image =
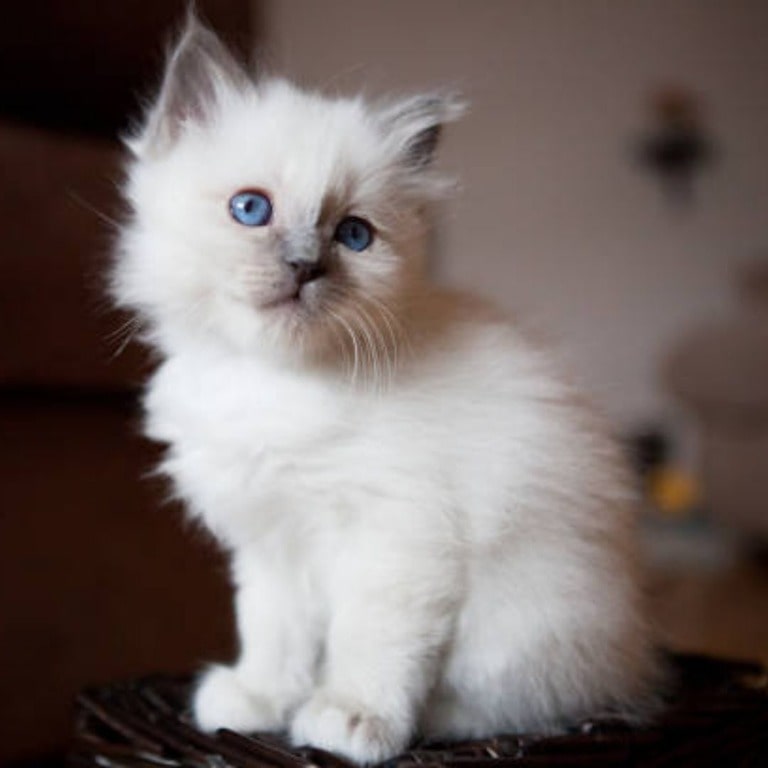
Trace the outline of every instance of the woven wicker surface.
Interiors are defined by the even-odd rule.
[[[670,658],[678,683],[665,711],[650,728],[633,728],[616,718],[597,718],[585,721],[566,734],[550,738],[529,734],[513,734],[480,741],[445,744],[419,745],[385,764],[389,768],[524,768],[528,766],[642,766],[678,768],[685,766],[748,766],[756,768],[768,767],[768,673],[759,665],[678,654]],[[224,729],[214,735],[204,734],[193,727],[187,707],[190,679],[155,677],[86,691],[77,699],[77,738],[70,757],[71,765],[138,768],[192,766],[203,768],[304,768],[349,768],[349,763],[331,754],[312,748],[291,748],[277,735],[244,736]]]

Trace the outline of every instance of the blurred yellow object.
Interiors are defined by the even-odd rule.
[[[699,498],[698,486],[692,475],[676,467],[659,467],[650,472],[647,479],[647,490],[649,498],[660,512],[671,517],[685,517],[691,512]]]

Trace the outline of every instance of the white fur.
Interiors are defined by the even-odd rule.
[[[656,672],[633,556],[633,499],[617,450],[600,425],[537,347],[480,303],[430,287],[420,269],[421,206],[440,184],[429,167],[408,167],[401,152],[408,135],[430,124],[406,121],[356,100],[329,100],[275,81],[257,86],[220,88],[212,117],[185,123],[171,146],[154,152],[139,138],[126,192],[135,212],[123,235],[114,277],[117,300],[139,312],[164,360],[146,389],[147,434],[169,446],[164,466],[179,494],[231,553],[241,651],[233,667],[214,667],[201,679],[193,705],[201,728],[288,729],[294,742],[328,748],[365,763],[391,757],[416,737],[467,737],[521,729],[550,730],[607,707],[642,716],[652,704]],[[342,209],[370,219],[377,228],[376,244],[364,253],[331,252],[348,280],[347,290],[332,299],[307,292],[307,310],[263,310],[262,300],[280,281],[272,239],[301,234],[325,244],[333,233],[320,210],[329,193],[343,200]],[[269,190],[276,210],[271,226],[249,231],[229,218],[228,197],[248,186]],[[440,120],[455,118],[457,110],[442,102]]]

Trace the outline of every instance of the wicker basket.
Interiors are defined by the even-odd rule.
[[[444,744],[420,744],[385,764],[389,768],[523,768],[532,766],[646,766],[677,768],[685,766],[750,766],[755,768],[768,766],[768,672],[759,665],[678,654],[670,659],[678,681],[665,711],[652,727],[634,728],[619,719],[602,717],[584,721],[565,735],[544,737],[533,734],[512,734],[479,741]],[[350,763],[330,753],[311,748],[291,748],[280,736],[264,734],[245,736],[223,729],[213,736],[200,732],[192,725],[187,706],[191,679],[157,677],[85,691],[77,700],[77,736],[69,761],[76,766],[167,768],[192,765],[201,768],[349,768]]]

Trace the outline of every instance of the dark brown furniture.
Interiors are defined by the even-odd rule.
[[[114,229],[110,219],[121,214],[116,195],[122,151],[116,136],[137,112],[138,96],[149,93],[157,81],[168,35],[183,19],[186,0],[126,0],[120,3],[96,3],[85,0],[54,0],[44,3],[4,3],[0,32],[0,447],[0,764],[34,763],[63,756],[71,733],[72,701],[85,685],[161,670],[190,672],[205,661],[233,652],[226,568],[205,536],[184,523],[179,507],[164,504],[163,484],[146,478],[157,451],[138,437],[137,385],[148,363],[131,345],[121,355],[123,319],[111,312],[104,292],[104,274]],[[252,42],[252,4],[246,0],[199,0],[201,13],[231,41]]]

